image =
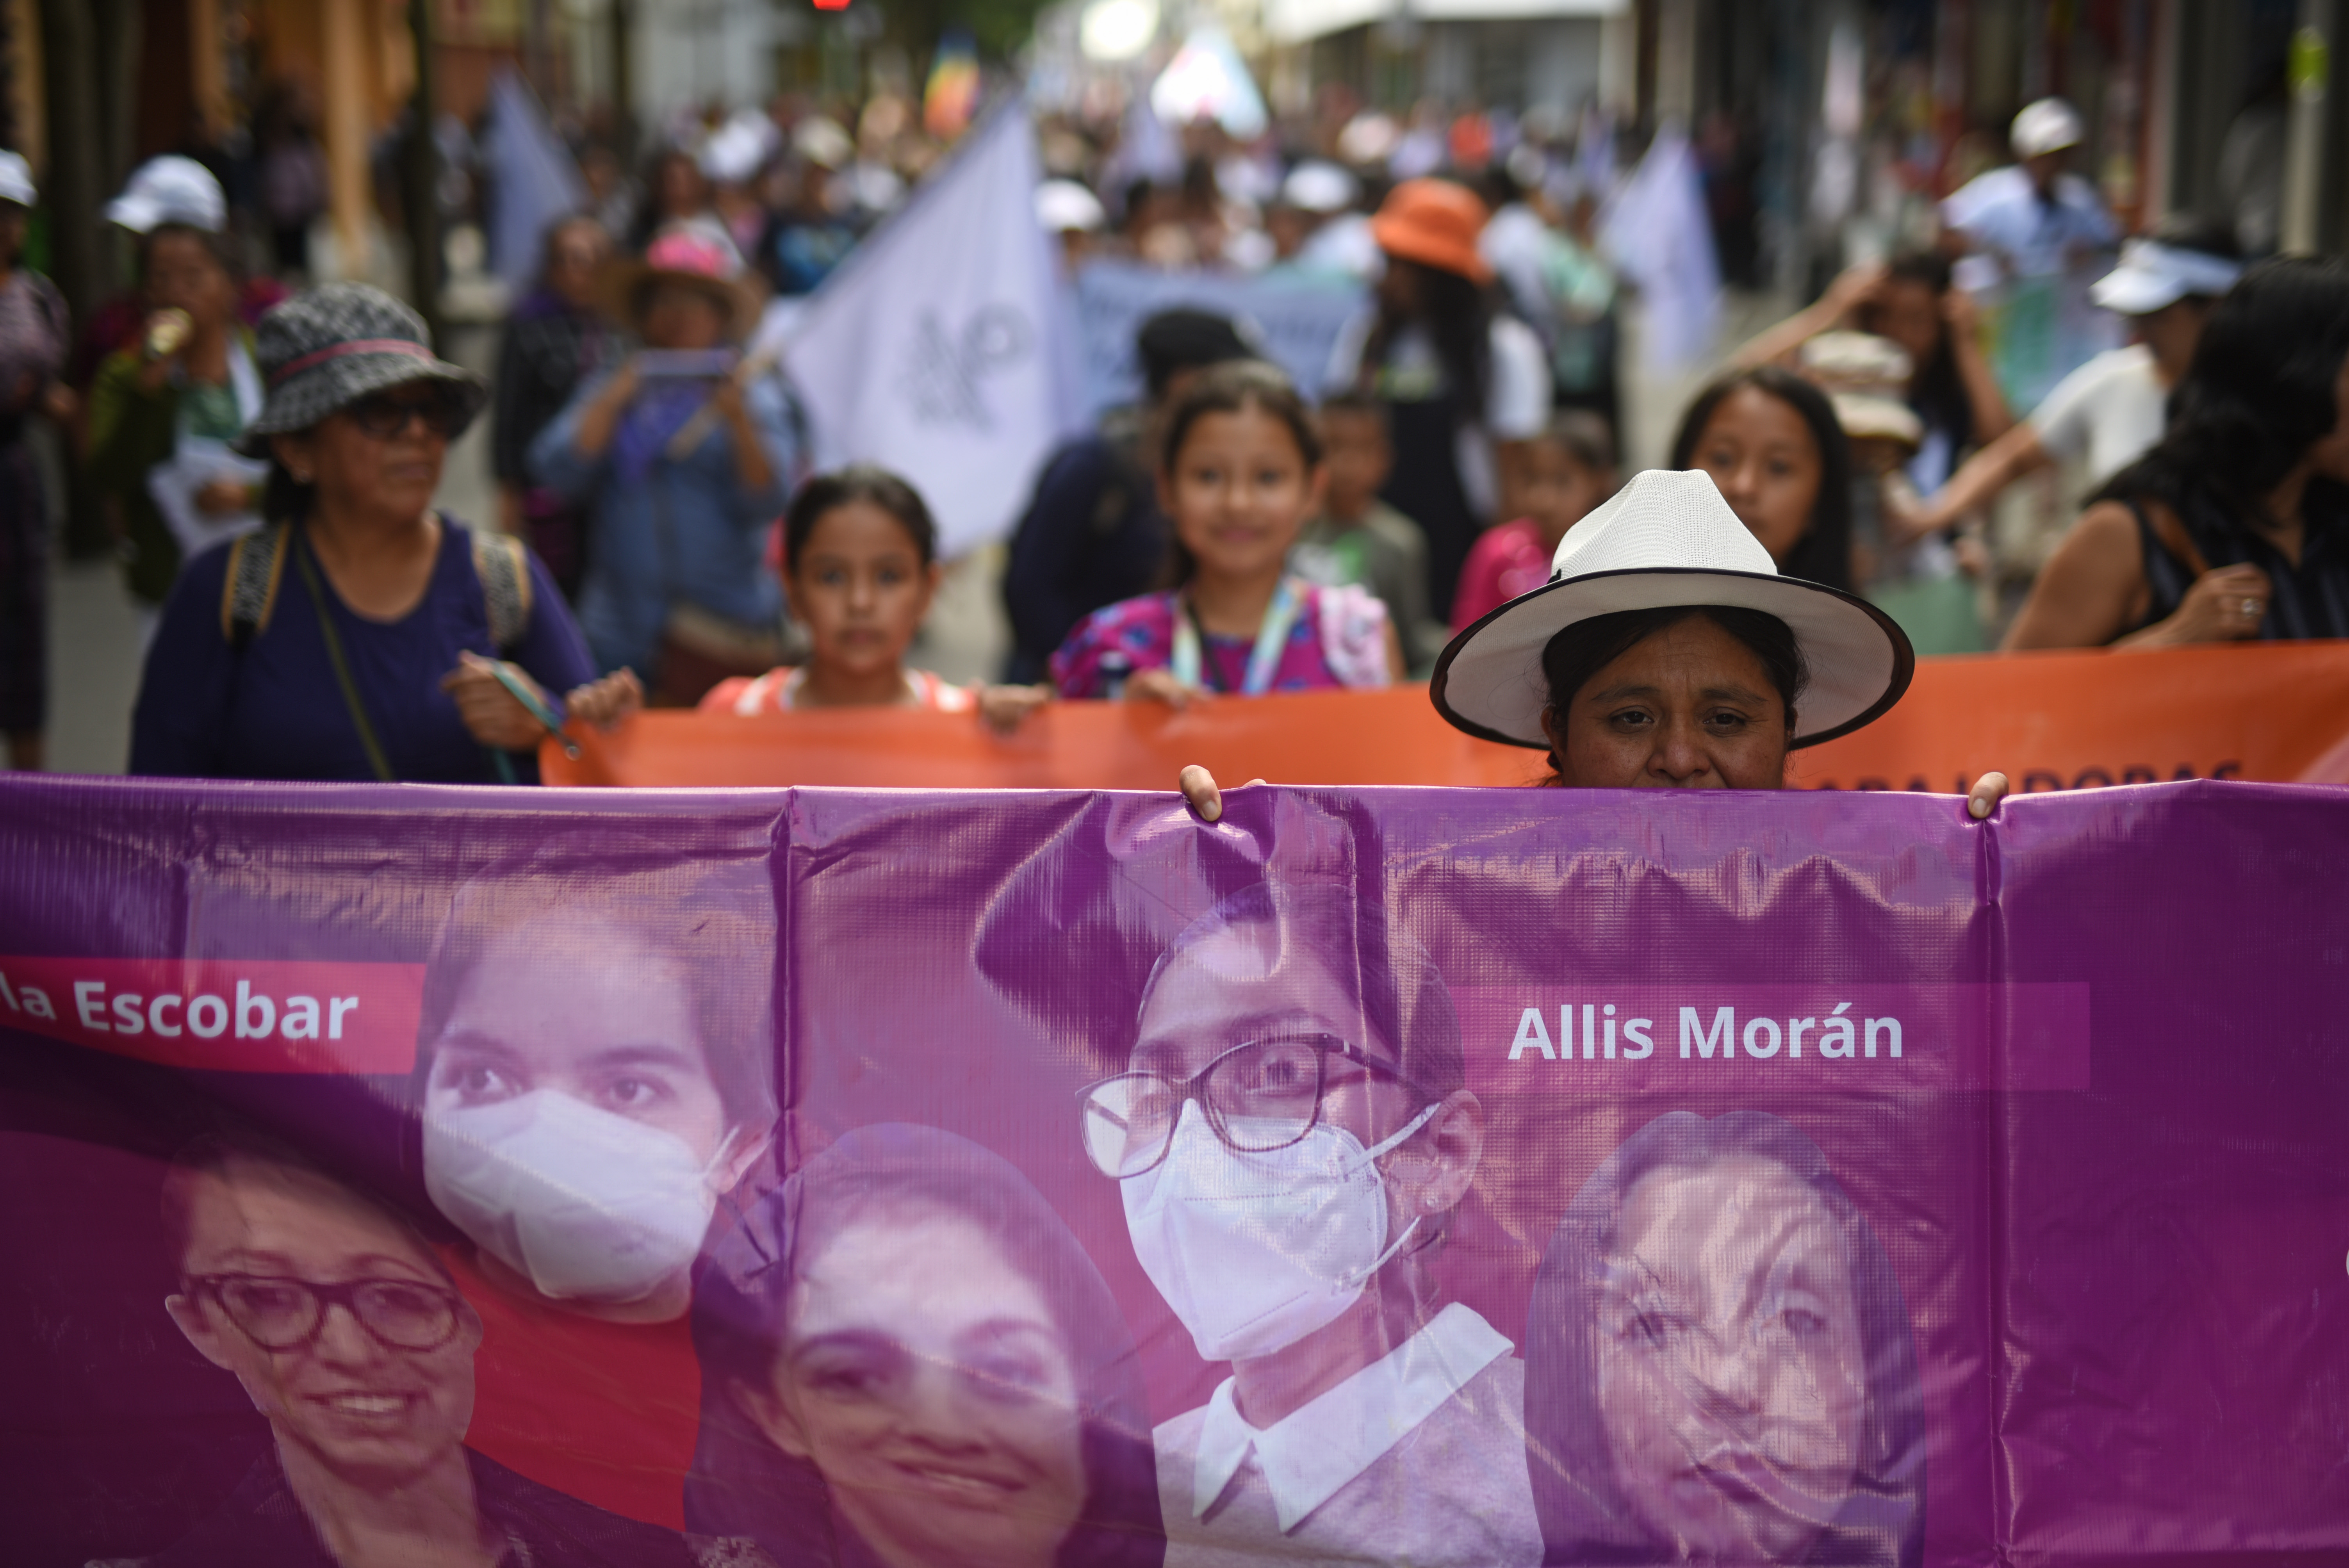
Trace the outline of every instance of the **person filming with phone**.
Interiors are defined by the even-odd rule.
[[[674,223],[655,237],[641,261],[615,263],[603,289],[606,307],[631,325],[642,347],[612,373],[589,383],[533,445],[529,460],[538,481],[559,497],[590,508],[589,565],[580,597],[580,616],[599,668],[643,672],[661,705],[690,706],[725,676],[761,675],[781,662],[781,590],[762,559],[769,525],[784,511],[797,457],[782,393],[773,378],[745,376],[733,346],[758,318],[758,297],[730,242],[706,223]]]

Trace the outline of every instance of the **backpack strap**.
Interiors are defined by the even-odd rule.
[[[222,635],[233,650],[241,651],[268,627],[279,590],[286,552],[287,527],[282,522],[273,522],[257,531],[240,537],[233,542],[222,587],[221,619]]]
[[[532,612],[533,584],[525,543],[514,536],[475,529],[471,534],[474,570],[483,590],[488,625],[493,644],[501,655],[520,644],[526,633]]]

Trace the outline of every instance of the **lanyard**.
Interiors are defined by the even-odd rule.
[[[1268,607],[1250,654],[1241,695],[1260,696],[1269,691],[1283,651],[1301,609],[1300,596],[1296,580],[1283,576]],[[1178,596],[1172,652],[1172,670],[1177,680],[1188,686],[1200,686],[1203,674],[1216,691],[1226,690],[1219,667],[1205,657],[1201,633],[1186,594]]]

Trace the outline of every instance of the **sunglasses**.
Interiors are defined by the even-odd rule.
[[[442,389],[421,392],[379,393],[356,400],[342,410],[361,431],[378,440],[390,440],[406,432],[412,419],[420,419],[426,434],[444,439],[452,438],[464,423],[460,398]]]

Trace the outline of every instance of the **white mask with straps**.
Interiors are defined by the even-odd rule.
[[[1432,1104],[1393,1135],[1367,1150],[1352,1133],[1322,1121],[1295,1143],[1259,1154],[1234,1151],[1217,1137],[1195,1099],[1185,1105],[1164,1161],[1152,1170],[1121,1182],[1127,1223],[1138,1260],[1208,1362],[1244,1359],[1282,1350],[1331,1323],[1360,1298],[1370,1278],[1418,1231],[1418,1217],[1390,1244],[1387,1194],[1374,1161],[1423,1128],[1442,1107]]]
[[[642,1299],[690,1266],[703,1242],[717,1202],[712,1174],[735,1143],[730,1133],[706,1164],[676,1135],[588,1105],[567,1094],[542,1088],[504,1100],[428,1112],[422,1128],[426,1190],[440,1211],[479,1245],[526,1277],[547,1297],[623,1303]]]

